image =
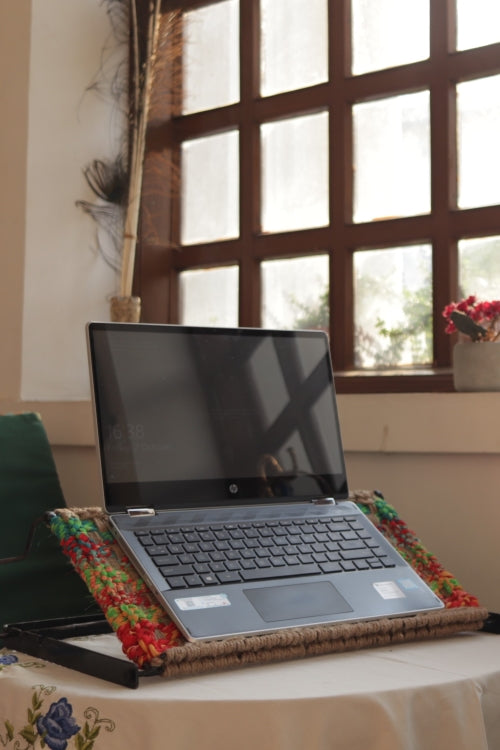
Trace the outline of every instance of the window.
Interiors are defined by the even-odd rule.
[[[136,289],[142,298],[144,320],[269,327],[321,327],[329,332],[339,392],[450,390],[452,338],[445,334],[441,311],[449,301],[471,293],[500,298],[500,14],[498,0],[376,0],[164,0],[166,14],[174,10],[183,43],[179,63],[158,78],[148,136]],[[166,96],[173,81],[174,98]]]

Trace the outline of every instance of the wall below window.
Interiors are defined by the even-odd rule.
[[[452,393],[448,394],[418,394],[339,396],[340,415],[345,444],[348,475],[351,488],[379,489],[426,545],[470,592],[475,593],[492,611],[500,611],[500,431],[499,427],[500,393]]]
[[[343,395],[338,396],[340,418],[345,450],[391,453],[419,453],[496,454],[500,462],[500,431],[497,426],[500,415],[500,393],[426,393]]]
[[[350,483],[353,488],[379,489],[431,552],[437,555],[444,566],[453,573],[467,590],[477,595],[485,606],[494,611],[500,611],[500,509],[499,496],[500,476],[500,457],[486,454],[422,454],[349,452],[346,457]]]

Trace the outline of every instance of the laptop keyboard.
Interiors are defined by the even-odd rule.
[[[223,583],[249,582],[320,574],[395,567],[395,563],[355,515],[337,518],[301,519],[288,519],[158,528],[146,531],[137,531],[136,535],[172,589],[186,589]]]

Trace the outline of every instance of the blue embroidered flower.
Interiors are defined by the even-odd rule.
[[[13,654],[0,654],[0,665],[4,665],[6,666],[18,662],[18,657]]]
[[[80,728],[72,715],[72,707],[64,697],[51,705],[47,714],[38,718],[36,723],[39,734],[42,736],[44,741],[51,750],[66,750],[68,739],[79,732]]]

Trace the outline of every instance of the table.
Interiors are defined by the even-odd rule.
[[[246,668],[167,681],[159,677],[142,678],[138,690],[131,690],[7,649],[0,651],[0,747],[24,748],[19,731],[41,748],[40,732],[50,750],[62,750],[83,747],[94,750],[302,750],[498,750],[500,746],[500,636],[484,633],[469,633],[442,640],[413,643]],[[86,639],[83,645],[106,653],[119,654],[119,644],[113,634]]]

